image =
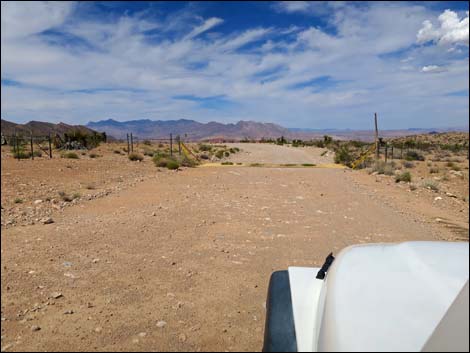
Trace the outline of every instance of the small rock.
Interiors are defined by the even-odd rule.
[[[34,203],[36,205],[37,205],[43,202],[43,200],[37,199],[39,200],[35,200]]]
[[[438,196],[434,198],[435,201],[442,200],[442,197]]]
[[[183,333],[181,333],[178,337],[179,341],[184,343],[187,339],[187,336]]]
[[[58,292],[53,292],[50,297],[54,299],[57,299],[63,297],[62,293]]]
[[[98,263],[100,260],[97,258],[96,258],[92,260],[92,263]]]
[[[74,311],[72,310],[66,310],[64,313],[64,315],[69,315],[74,314]]]
[[[154,213],[153,211],[152,216],[156,216],[157,215],[155,211]]]
[[[167,324],[167,322],[163,321],[158,321],[156,325],[158,328],[164,328]]]
[[[45,217],[47,218],[43,218],[39,221],[44,224],[49,224],[54,223],[54,220],[50,217]]]
[[[145,332],[141,332],[137,335],[140,337],[142,337],[142,338],[147,336],[147,333]]]
[[[451,193],[447,192],[446,191],[446,196],[453,198],[457,198],[457,196]]]
[[[101,327],[97,327],[93,330],[97,333],[99,333],[103,330],[102,329]]]
[[[34,332],[41,330],[42,329],[38,326],[36,325],[32,325],[34,326],[31,326],[31,331]]]

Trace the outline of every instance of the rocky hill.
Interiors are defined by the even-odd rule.
[[[84,133],[90,133],[97,132],[87,127],[82,125],[69,125],[61,122],[57,124],[45,122],[35,121],[31,121],[25,124],[18,124],[2,119],[1,120],[1,131],[2,135],[9,136],[14,135],[16,131],[16,133],[20,135],[30,135],[30,133],[36,136],[45,136],[49,134],[49,133],[62,135],[65,133],[69,133],[73,131],[80,131]]]

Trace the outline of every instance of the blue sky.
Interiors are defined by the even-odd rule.
[[[469,105],[469,31],[468,2],[202,2],[6,2],[1,4],[1,114],[4,119],[20,122],[35,120],[80,124],[110,118],[120,121],[138,119],[166,120],[183,118],[201,121],[235,122],[241,120],[272,122],[288,127],[371,129],[373,113],[378,111],[381,128],[440,127],[468,127]]]

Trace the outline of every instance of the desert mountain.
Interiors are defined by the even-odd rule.
[[[240,121],[235,124],[225,124],[216,122],[202,123],[192,120],[185,119],[165,121],[156,121],[147,119],[119,122],[111,119],[89,123],[85,126],[107,134],[116,138],[126,138],[126,133],[132,133],[137,137],[141,139],[150,138],[168,138],[170,134],[185,136],[189,139],[196,140],[225,139],[229,139],[240,140],[246,138],[252,139],[271,138],[276,138],[283,135],[287,137],[292,135],[292,132],[285,128],[275,124],[246,121]]]
[[[57,124],[45,122],[35,121],[31,121],[25,124],[18,124],[1,119],[1,133],[6,136],[10,136],[15,134],[15,132],[20,135],[28,135],[31,133],[36,136],[45,136],[49,134],[49,133],[62,135],[65,133],[69,133],[73,131],[80,131],[86,133],[92,133],[96,131],[82,125],[69,125],[61,122]]]

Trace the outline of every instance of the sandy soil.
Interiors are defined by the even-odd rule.
[[[262,345],[267,285],[271,272],[291,266],[320,266],[330,251],[336,253],[348,245],[360,243],[452,239],[468,235],[468,203],[436,204],[425,194],[416,194],[388,179],[342,169],[304,168],[213,167],[157,172],[148,159],[137,166],[143,177],[138,182],[110,193],[105,197],[81,200],[75,204],[52,212],[54,223],[2,226],[1,242],[1,310],[2,350],[14,351],[35,350],[44,351],[73,350],[128,351],[195,351],[206,350],[239,351],[260,350]],[[79,178],[94,178],[107,168],[110,173],[116,173],[103,161],[93,160],[88,169],[76,168]],[[291,147],[292,154],[283,148],[269,145],[276,157],[284,153],[283,163],[305,163],[298,150]],[[2,162],[2,185],[4,173],[11,173],[16,183],[29,181],[28,172],[4,168]],[[456,228],[434,219],[438,216],[460,226]],[[62,183],[70,183],[70,176],[63,176]],[[312,150],[312,159],[322,151]],[[16,188],[16,184],[6,183],[5,187]],[[239,158],[254,158],[249,153]],[[265,159],[271,164],[278,159]]]
[[[226,147],[237,147],[241,149],[241,152],[231,155],[229,160],[235,163],[261,163],[284,164],[300,164],[304,163],[317,164],[324,164],[333,163],[334,153],[325,149],[305,147],[296,147],[280,146],[272,144],[240,143],[228,143]],[[324,152],[325,156],[321,156]]]

